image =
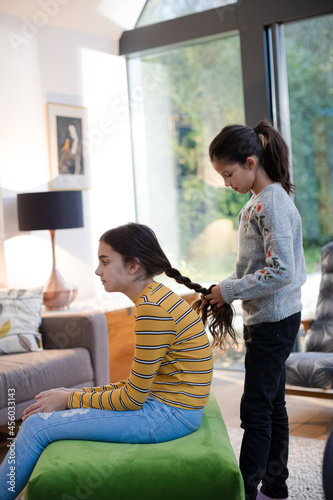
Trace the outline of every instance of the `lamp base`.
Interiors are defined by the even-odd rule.
[[[55,266],[52,271],[51,275],[48,281],[43,288],[43,303],[46,307],[47,310],[57,310],[66,309],[69,305],[76,297],[78,289],[72,285],[66,282],[61,276],[59,272]]]
[[[51,292],[49,291],[44,291],[44,296],[43,303],[46,307],[47,310],[62,310],[67,309],[69,305],[76,297],[77,293],[77,289],[71,289],[73,290],[59,291],[61,290]]]
[[[43,302],[47,309],[48,310],[53,310],[66,309],[70,303],[74,300],[77,294],[77,288],[65,281],[60,274],[56,265],[55,250],[55,230],[50,230],[50,234],[52,247],[52,254],[53,258],[52,271],[48,282],[44,285],[43,290],[44,295]]]

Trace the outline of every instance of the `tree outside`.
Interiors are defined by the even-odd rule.
[[[285,39],[292,142],[292,157],[295,188],[295,202],[301,214],[303,226],[303,237],[308,273],[315,271],[319,269],[321,247],[333,238],[333,99],[333,15],[284,25]]]
[[[222,38],[179,47],[139,58],[142,79],[153,71],[162,71],[164,77],[163,84],[156,92],[144,88],[143,99],[148,177],[150,181],[150,210],[156,214],[155,230],[159,233],[158,225],[169,224],[176,227],[178,249],[173,254],[174,264],[194,279],[210,282],[225,278],[234,270],[237,248],[236,236],[238,224],[238,213],[248,198],[225,188],[213,170],[208,157],[208,146],[220,129],[230,123],[245,123],[242,82],[239,35]],[[320,248],[333,236],[333,108],[332,104],[333,86],[333,58],[332,37],[333,15],[288,24],[284,26],[288,82],[292,143],[292,162],[295,187],[295,202],[302,216],[304,243],[308,273],[319,270]],[[171,197],[175,213],[174,219],[160,219],[171,210]],[[165,241],[161,238],[164,248],[168,247],[170,236],[167,231]],[[165,183],[165,173],[167,169],[172,171],[170,179]],[[153,203],[153,192],[158,195]],[[168,188],[172,196],[165,193]]]

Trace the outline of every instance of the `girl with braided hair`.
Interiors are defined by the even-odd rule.
[[[285,362],[291,352],[300,325],[301,297],[301,286],[306,280],[305,264],[302,243],[302,227],[300,215],[289,195],[293,190],[289,170],[289,155],[287,146],[278,131],[267,120],[263,120],[255,128],[239,125],[226,126],[214,139],[209,148],[210,159],[215,170],[223,177],[225,184],[241,194],[251,193],[252,197],[239,213],[238,257],[236,263],[236,270],[231,276],[212,288],[211,293],[205,295],[204,302],[220,307],[242,299],[245,347],[246,345],[244,391],[241,402],[241,425],[244,431],[240,457],[240,467],[244,480],[246,500],[288,499],[288,492],[286,482],[288,475],[287,463],[288,457],[288,418],[285,405]],[[256,490],[262,480],[261,491]]]
[[[7,483],[10,461],[6,456],[0,468],[0,498],[4,500],[15,498],[25,485],[43,449],[51,442],[64,439],[80,439],[127,443],[147,443],[168,441],[187,435],[200,427],[204,408],[209,398],[213,365],[211,348],[202,320],[189,304],[167,287],[153,279],[162,272],[199,293],[210,293],[206,289],[184,277],[176,269],[172,268],[153,231],[145,225],[130,223],[105,232],[100,239],[98,253],[99,265],[95,271],[107,292],[122,292],[135,303],[135,351],[129,378],[93,388],[84,387],[80,390],[61,388],[44,391],[36,396],[36,402],[25,410],[22,425],[15,441],[16,458],[16,492],[10,491]],[[226,306],[221,317],[227,317],[227,324],[216,319],[213,328],[214,342],[219,346],[233,330],[231,324],[232,316],[230,306]],[[214,305],[204,309],[206,317],[211,309],[218,310]]]

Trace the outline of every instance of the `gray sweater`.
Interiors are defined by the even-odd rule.
[[[238,257],[236,263],[236,272],[220,283],[223,298],[229,304],[238,299],[242,300],[243,316],[244,325],[250,325],[265,322],[276,322],[302,310],[301,297],[301,286],[306,279],[305,263],[302,242],[302,228],[300,215],[293,202],[279,183],[267,185],[257,196],[253,196],[243,208],[239,214]]]

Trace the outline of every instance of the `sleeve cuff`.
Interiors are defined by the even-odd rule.
[[[233,289],[232,282],[227,280],[225,280],[220,283],[220,285],[221,295],[226,303],[230,304],[232,303],[234,299],[233,294]]]

